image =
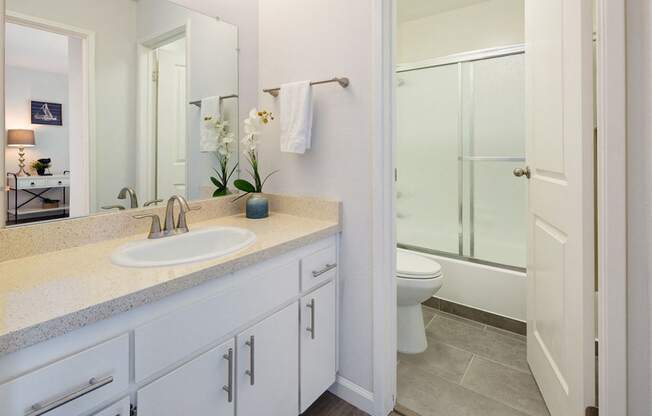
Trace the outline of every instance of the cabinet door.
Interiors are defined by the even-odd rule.
[[[231,340],[203,354],[169,374],[143,388],[138,391],[138,416],[144,416],[212,415],[217,416],[234,416],[234,386],[235,366],[234,341]]]
[[[322,394],[335,382],[336,374],[336,310],[335,283],[331,282],[326,285],[305,296],[301,300],[301,319],[300,332],[301,356],[300,360],[301,400],[301,412],[303,412]]]
[[[299,412],[299,378],[298,323],[299,317],[298,304],[294,303],[241,334],[237,336],[238,362],[237,387],[237,416],[296,416]]]
[[[125,397],[125,398],[114,404],[93,415],[94,416],[130,416],[130,397]]]

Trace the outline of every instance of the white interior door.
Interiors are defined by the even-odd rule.
[[[156,178],[157,190],[156,194],[157,198],[166,199],[175,194],[186,196],[186,108],[187,104],[186,91],[186,72],[185,51],[158,49],[157,119],[157,167]]]
[[[527,137],[527,158],[530,169],[528,226],[528,361],[552,416],[582,416],[586,406],[594,405],[595,396],[594,319],[593,301],[594,283],[594,241],[592,83],[592,6],[590,0],[526,0],[526,73],[528,132]]]

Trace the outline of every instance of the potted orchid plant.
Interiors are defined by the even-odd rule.
[[[215,185],[216,189],[213,194],[213,198],[230,194],[228,187],[228,183],[238,167],[238,162],[229,171],[229,164],[233,155],[233,149],[235,142],[235,137],[229,126],[229,122],[219,119],[215,120],[211,117],[206,117],[204,121],[212,128],[214,129],[217,142],[216,156],[218,160],[218,168],[214,168],[216,175],[210,178],[211,182]]]
[[[274,171],[262,178],[260,171],[260,161],[258,149],[260,142],[261,129],[273,121],[274,117],[271,112],[264,110],[260,111],[256,109],[251,109],[249,116],[244,122],[244,131],[245,135],[241,141],[244,146],[244,154],[250,167],[249,173],[254,183],[243,179],[239,179],[234,182],[235,187],[245,193],[235,200],[247,195],[254,194],[247,200],[246,209],[247,218],[263,218],[268,217],[269,205],[266,197],[260,195],[263,191],[263,187],[269,178],[279,170]]]

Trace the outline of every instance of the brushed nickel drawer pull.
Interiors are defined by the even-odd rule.
[[[306,329],[311,335],[311,339],[315,340],[315,315],[316,311],[315,306],[315,299],[313,298],[310,303],[305,306],[309,309],[310,309],[311,315],[311,322],[310,327],[306,328]]]
[[[337,264],[335,263],[331,264],[326,264],[326,266],[322,269],[318,271],[313,271],[312,274],[315,278],[320,276],[324,274],[337,267]]]
[[[94,377],[89,380],[87,385],[73,392],[67,394],[57,399],[47,402],[42,402],[34,404],[31,408],[31,410],[24,414],[27,416],[39,416],[47,413],[71,402],[96,390],[113,382],[113,376],[109,376],[101,379],[98,379]]]
[[[229,403],[233,402],[233,348],[229,348],[228,353],[223,355],[223,357],[228,363],[228,378],[227,385],[223,386],[223,390],[228,393],[228,401]]]
[[[250,384],[252,387],[255,383],[255,339],[253,335],[249,338],[251,339],[244,344],[250,348],[250,369],[245,371],[245,374],[250,377]]]

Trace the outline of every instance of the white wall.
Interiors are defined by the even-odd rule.
[[[7,129],[20,128],[33,128],[35,132],[36,147],[26,149],[26,165],[28,170],[30,164],[37,159],[50,157],[52,161],[51,172],[57,174],[69,169],[69,152],[67,116],[68,106],[68,80],[67,75],[16,67],[7,67],[5,73],[7,86],[5,92],[5,99],[6,111],[5,120]],[[30,99],[42,101],[61,103],[63,107],[64,126],[31,125]],[[17,149],[8,147],[5,151],[7,171],[12,172],[17,171],[18,162]]]
[[[69,131],[67,120],[69,104],[68,95],[68,75],[15,67],[5,67],[5,74],[7,86],[5,90],[5,104],[6,108],[5,119],[6,129],[19,128],[34,129],[36,146],[31,148],[25,148],[26,170],[30,171],[32,162],[41,158],[52,158],[52,163],[50,171],[54,174],[60,174],[69,169]],[[32,99],[42,101],[61,103],[63,107],[64,126],[32,125],[30,103]],[[5,152],[5,159],[7,172],[16,172],[18,168],[18,149],[6,147]],[[44,196],[56,199],[61,199],[61,189],[48,191]],[[32,196],[21,192],[18,196],[18,202],[22,203]],[[41,206],[41,201],[36,199],[26,204],[27,208]],[[8,204],[10,208],[14,206],[13,198],[9,198]]]
[[[314,88],[314,117],[312,149],[304,156],[284,154],[279,151],[278,119],[264,136],[261,152],[262,171],[282,170],[269,181],[268,191],[328,197],[343,200],[343,233],[340,263],[341,267],[340,374],[364,389],[372,390],[372,286],[371,263],[371,167],[372,55],[372,1],[313,0],[308,7],[303,0],[265,0],[260,2],[260,83],[263,88],[275,87],[285,82],[304,80],[321,80],[339,76],[350,76],[351,86],[344,90],[336,84],[322,85]],[[278,100],[261,93],[261,106],[279,115]]]
[[[413,62],[468,51],[520,43],[524,42],[524,0],[490,0],[468,6],[412,20],[400,22],[397,29],[397,63]]]
[[[258,102],[258,66],[259,25],[258,0],[171,0],[177,3],[211,16],[217,16],[226,22],[236,25],[238,29],[239,44],[240,48],[239,70],[240,83],[239,87],[240,93],[240,110],[241,118],[246,118],[249,109],[256,106]]]
[[[216,21],[214,17],[194,12],[173,3],[156,0],[140,0],[138,4],[138,37],[140,41],[148,40],[182,26],[187,26],[188,53],[191,60],[187,63],[189,85],[188,96],[189,101],[200,100],[208,96],[224,96],[238,93],[238,60],[237,43],[238,31],[236,26],[223,22]],[[199,199],[201,187],[210,185],[210,176],[214,176],[213,168],[218,164],[214,153],[200,153],[200,111],[196,106],[188,107],[187,118],[187,134],[190,138],[186,154],[188,167],[187,190],[189,199]],[[223,100],[223,114],[236,128],[239,123],[235,118],[237,108],[237,100]]]
[[[652,373],[650,355],[650,326],[652,321],[650,317],[652,296],[649,281],[652,271],[652,134],[652,3],[648,0],[628,0],[627,4],[628,110],[628,202],[628,383],[628,415],[652,415],[650,400],[652,396],[650,378]]]
[[[95,31],[97,35],[96,42],[96,74],[97,184],[91,184],[97,191],[97,206],[117,203],[116,196],[121,186],[135,186],[137,165],[136,128],[136,103],[135,94],[137,82],[136,25],[136,8],[138,3],[131,0],[108,1],[100,0],[58,0],[55,8],[46,0],[8,0],[6,9],[61,22]],[[257,0],[249,0],[234,2],[226,0],[179,0],[175,2],[210,16],[219,16],[227,22],[237,25],[240,39],[240,114],[245,114],[257,104],[258,76],[258,31]],[[197,65],[205,71],[210,71],[212,65]],[[213,41],[204,43],[212,46]]]
[[[259,0],[172,0],[172,1],[211,16],[216,16],[228,23],[235,24],[238,28],[239,58],[239,104],[240,126],[250,110],[258,105],[259,82],[258,74],[259,68]]]
[[[7,10],[14,11],[63,23],[96,32],[96,155],[97,183],[90,186],[97,190],[97,205],[114,204],[119,190],[124,186],[135,186],[136,158],[136,106],[134,90],[136,92],[136,51],[134,42],[136,31],[136,2],[129,0],[110,1],[100,0],[58,0],[56,4],[48,0],[7,0]]]

